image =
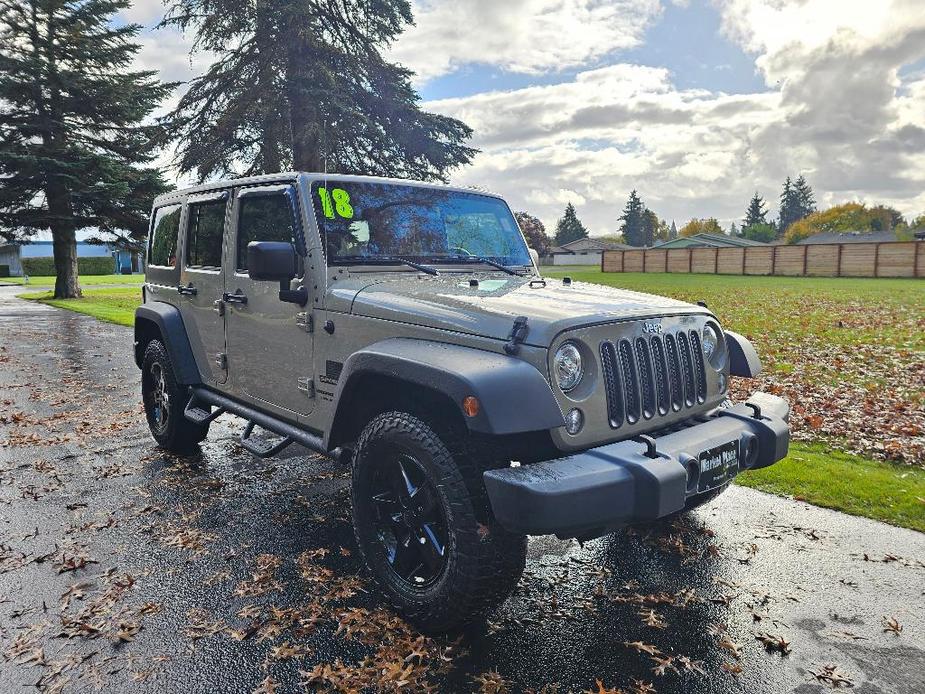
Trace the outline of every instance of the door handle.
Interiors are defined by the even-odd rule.
[[[198,290],[190,283],[185,287],[181,285],[177,287],[177,292],[182,295],[196,296]]]
[[[229,303],[245,305],[247,304],[247,297],[239,290],[233,294],[230,294],[226,292],[222,294],[222,302]]]

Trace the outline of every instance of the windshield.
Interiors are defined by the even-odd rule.
[[[478,194],[388,183],[330,181],[320,182],[312,184],[312,202],[325,245],[328,263],[332,265],[381,262],[391,258],[402,258],[423,263],[466,262],[486,258],[506,266],[530,266],[531,260],[521,233],[507,205],[499,199]]]

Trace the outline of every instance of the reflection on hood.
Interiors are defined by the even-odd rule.
[[[548,346],[556,335],[563,330],[599,323],[658,315],[705,312],[701,307],[663,297],[587,283],[563,284],[561,280],[547,278],[545,286],[536,281],[530,287],[530,278],[489,276],[446,272],[440,276],[423,278],[416,274],[402,273],[392,277],[375,276],[362,279],[356,275],[332,288],[329,294],[329,307],[360,315],[454,331],[504,340],[509,336],[514,318],[522,315],[528,317],[528,331],[525,343],[536,346]],[[478,278],[478,287],[472,287],[468,281],[473,278]]]

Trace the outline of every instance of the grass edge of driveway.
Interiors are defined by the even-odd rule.
[[[781,496],[794,498],[815,505],[888,523],[892,525],[925,532],[925,471],[913,467],[868,459],[835,451],[826,445],[792,442],[789,457],[768,468],[745,473],[737,478],[736,484]],[[18,297],[81,313],[106,321],[130,327],[134,324],[134,307],[141,302],[138,287],[86,289],[82,299],[53,299],[50,292],[19,293]]]
[[[51,291],[32,292],[17,294],[17,297],[88,315],[101,320],[129,327],[134,326],[134,308],[141,303],[141,291],[139,286],[130,286],[126,287],[111,287],[95,289],[84,289],[82,299],[54,299]]]

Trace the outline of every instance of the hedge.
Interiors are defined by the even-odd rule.
[[[78,271],[80,275],[106,275],[114,273],[114,258],[108,257],[88,257],[78,258]],[[24,274],[32,276],[56,276],[53,258],[22,258],[21,262]]]
[[[0,267],[0,278],[5,278],[10,277],[10,266],[7,264],[2,264]]]

